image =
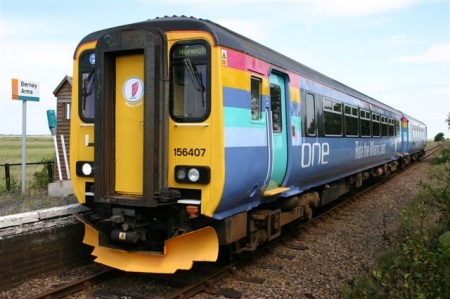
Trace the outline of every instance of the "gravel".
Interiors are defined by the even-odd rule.
[[[264,279],[262,284],[247,282],[237,277],[228,277],[215,287],[242,292],[242,298],[328,298],[340,298],[340,287],[351,285],[355,279],[366,274],[372,270],[379,257],[387,250],[395,239],[401,222],[401,210],[420,192],[419,181],[427,181],[430,165],[430,158],[414,165],[373,192],[362,197],[340,212],[299,235],[285,244],[281,244],[271,253],[267,254],[244,269],[238,276]],[[40,278],[31,280],[14,289],[0,293],[0,298],[16,298],[34,294],[39,291],[43,291],[45,287],[59,285],[70,278],[92,271],[92,265],[85,268],[78,268],[68,273]],[[167,294],[167,286],[152,286],[151,291],[141,294],[145,298],[161,298],[160,293]],[[115,289],[121,289],[126,293],[132,276],[127,275],[113,282]],[[142,282],[142,287],[134,285],[133,290],[149,289],[152,280],[137,276]],[[213,298],[218,299],[226,297],[201,293],[193,298],[202,299]],[[96,298],[88,292],[81,292],[69,298]]]
[[[265,278],[263,285],[249,283],[238,279],[230,278],[225,279],[218,287],[225,289],[231,289],[243,292],[242,298],[327,298],[339,298],[341,286],[350,286],[355,279],[366,274],[372,270],[378,259],[390,246],[395,239],[401,223],[401,211],[420,191],[419,181],[427,181],[430,164],[429,159],[413,166],[405,172],[389,181],[373,192],[357,200],[340,213],[304,232],[295,240],[280,246],[273,252],[245,269],[245,276]],[[193,298],[225,298],[204,294],[199,294]],[[292,260],[278,257],[281,255],[294,256]],[[281,267],[281,269],[265,267],[269,265]],[[297,250],[291,248],[298,248],[306,250]]]

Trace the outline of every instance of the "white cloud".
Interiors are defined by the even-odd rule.
[[[410,55],[400,56],[398,59],[399,62],[406,63],[418,63],[441,62],[450,62],[450,44],[448,43],[446,44],[442,43],[438,43],[430,46],[426,51],[421,54],[415,55]]]

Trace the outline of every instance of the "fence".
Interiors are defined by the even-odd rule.
[[[48,183],[54,181],[54,162],[50,161],[42,162],[26,163],[26,173],[27,187],[32,188],[47,188]],[[21,169],[22,163],[6,163],[4,164],[0,164],[0,167],[4,167],[4,177],[0,171],[0,192],[11,192],[20,191],[21,187]],[[41,168],[40,165],[45,165]]]

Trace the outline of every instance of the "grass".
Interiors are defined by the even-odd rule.
[[[10,166],[11,184],[12,188],[11,192],[6,191],[5,170],[5,166],[0,166],[0,216],[26,212],[46,208],[66,205],[72,203],[76,203],[75,196],[70,196],[66,198],[49,197],[47,193],[47,172],[46,165],[26,165],[27,189],[26,195],[21,193],[21,165]],[[27,136],[26,143],[26,162],[30,163],[46,161],[54,161],[55,157],[54,143],[52,136]],[[0,165],[7,163],[10,164],[22,164],[22,136],[10,136],[0,135]]]
[[[22,169],[21,165],[22,161],[22,136],[6,136],[2,135],[0,139],[0,193],[6,191],[6,177],[4,164],[20,164],[18,165],[10,165],[10,173],[11,191],[16,192],[21,190],[22,173]],[[51,136],[27,136],[26,143],[26,157],[25,161],[28,163],[54,161],[55,153],[53,139]],[[33,187],[41,187],[46,186],[45,182],[36,181],[39,179],[48,177],[45,174],[47,171],[46,165],[26,165],[26,171],[27,189]],[[44,175],[36,176],[36,173],[43,173]]]
[[[26,141],[26,162],[39,162],[43,159],[49,160],[53,160],[55,153],[53,140],[53,136],[27,136]],[[0,164],[10,163],[22,163],[22,136],[8,136],[2,135],[0,138]]]

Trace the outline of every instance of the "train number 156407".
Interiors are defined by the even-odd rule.
[[[202,157],[205,155],[206,149],[204,148],[175,148],[173,149],[175,157],[176,156],[189,156]]]

